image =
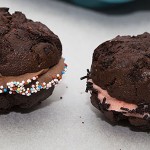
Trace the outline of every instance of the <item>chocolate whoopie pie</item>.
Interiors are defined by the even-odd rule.
[[[62,74],[64,74],[67,66],[64,62],[64,60],[62,57],[62,46],[58,36],[53,33],[48,27],[43,24],[39,22],[35,22],[26,18],[26,16],[22,13],[17,11],[11,15],[8,8],[0,8],[0,113],[14,107],[21,108],[30,108],[35,105],[49,97],[52,93],[56,84],[58,84],[62,77]]]
[[[87,87],[86,91],[90,90],[91,94],[91,101],[94,106],[104,113],[108,120],[115,124],[119,124],[125,122],[129,124],[133,129],[150,130],[150,33],[145,33],[137,36],[119,36],[109,41],[104,42],[96,48],[94,52],[92,61],[91,70],[89,71],[87,76],[82,78],[87,78]]]

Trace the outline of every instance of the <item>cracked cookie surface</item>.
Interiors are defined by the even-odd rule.
[[[137,36],[118,36],[115,38],[109,41],[107,41],[100,45],[96,48],[93,55],[93,59],[91,69],[91,77],[95,84],[96,84],[104,89],[108,91],[108,92],[111,96],[116,98],[127,102],[130,103],[138,104],[142,102],[146,102],[149,103],[150,97],[150,41],[150,35],[149,33],[145,33]]]
[[[26,18],[26,16],[21,12],[16,11],[15,13],[11,14],[9,13],[9,9],[7,8],[0,8],[0,72],[2,76],[16,76],[28,73],[36,72],[46,68],[52,67],[58,63],[61,57],[62,53],[62,46],[60,41],[57,35],[54,34],[48,27],[43,24],[39,22],[35,22]]]

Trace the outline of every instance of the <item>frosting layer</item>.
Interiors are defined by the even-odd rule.
[[[104,90],[93,82],[92,79],[89,79],[88,82],[92,83],[93,88],[98,92],[98,98],[101,104],[106,103],[104,104],[108,106],[107,109],[109,111],[113,111],[120,112],[124,115],[126,116],[130,116],[139,118],[143,118],[148,119],[150,117],[150,113],[146,112],[140,112],[136,111],[138,110],[138,105],[130,103],[124,102],[123,100],[119,100],[110,96],[106,90]],[[147,107],[146,104],[145,107]]]
[[[33,73],[27,73],[23,75],[17,76],[1,76],[0,79],[0,93],[10,92],[9,93],[9,94],[13,94],[18,93],[22,95],[30,96],[33,93],[35,93],[41,90],[42,89],[49,89],[52,85],[56,85],[61,79],[63,74],[65,73],[67,66],[64,62],[64,60],[65,59],[61,58],[58,64],[49,69],[50,68],[44,69],[43,69],[40,71]]]

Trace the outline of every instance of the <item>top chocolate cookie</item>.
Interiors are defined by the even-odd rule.
[[[150,101],[150,45],[150,35],[149,33],[145,33],[137,36],[118,36],[115,38],[109,41],[107,41],[102,44],[95,49],[93,56],[93,60],[91,68],[91,77],[95,84],[96,84],[106,90],[107,90],[110,95],[120,100],[123,100],[129,103],[132,103],[137,104],[143,102],[149,103]]]
[[[39,22],[35,22],[26,18],[24,14],[20,12],[16,12],[11,15],[8,8],[0,8],[0,75],[5,76],[16,76],[21,75],[27,73],[36,72],[46,68],[52,67],[58,63],[61,57],[62,53],[62,46],[60,41],[57,35],[56,35],[47,27],[43,24]]]

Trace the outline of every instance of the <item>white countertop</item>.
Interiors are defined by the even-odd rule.
[[[55,90],[52,96],[47,100],[37,109],[29,113],[24,114],[13,112],[6,115],[0,115],[0,150],[121,150],[149,150],[150,146],[150,135],[142,132],[133,132],[126,127],[116,126],[114,127],[102,120],[100,112],[91,105],[90,100],[90,94],[84,93],[85,89],[85,81],[80,81],[80,77],[86,75],[86,69],[90,67],[93,50],[101,43],[114,37],[119,34],[124,35],[129,34],[134,35],[142,33],[146,31],[150,31],[150,11],[140,11],[132,13],[120,15],[109,15],[102,13],[80,8],[72,5],[66,4],[60,1],[42,0],[44,1],[36,0],[0,0],[0,6],[11,7],[10,11],[20,10],[26,14],[28,18],[42,22],[47,25],[50,29],[60,37],[63,45],[63,54],[69,66],[63,81]],[[59,99],[62,95],[63,99]]]

